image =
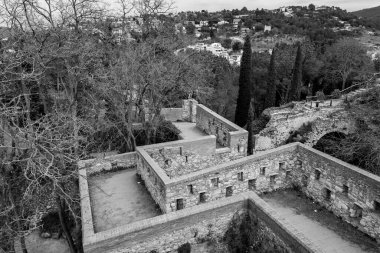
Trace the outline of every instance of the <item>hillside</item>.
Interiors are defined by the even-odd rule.
[[[376,7],[360,10],[352,13],[360,17],[369,18],[379,18],[380,20],[380,6],[379,6],[377,7]]]

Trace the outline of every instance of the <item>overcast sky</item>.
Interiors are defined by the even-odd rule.
[[[315,4],[317,6],[324,5],[341,7],[342,9],[346,9],[349,11],[354,11],[366,8],[374,7],[380,5],[380,0],[316,0],[309,2],[301,0],[175,0],[175,4],[177,7],[177,11],[196,10],[204,10],[213,11],[225,9],[240,9],[244,6],[251,10],[252,9],[260,8],[269,9],[275,9],[282,6],[297,5],[305,6],[311,3]]]

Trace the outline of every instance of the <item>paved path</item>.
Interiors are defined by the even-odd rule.
[[[181,131],[180,137],[185,140],[192,140],[197,139],[204,136],[207,136],[207,134],[203,132],[199,129],[196,127],[196,123],[186,122],[172,122],[176,127],[178,129]]]
[[[283,196],[283,200],[278,197],[273,198],[262,195],[263,199],[282,216],[306,237],[317,245],[323,252],[330,253],[350,253],[373,252],[380,252],[374,241],[373,245],[371,240],[367,238],[360,238],[365,236],[363,235],[359,237],[356,233],[359,233],[353,226],[346,230],[340,228],[333,223],[337,222],[339,223],[343,221],[330,221],[330,224],[323,224],[316,219],[310,218],[314,216],[304,215],[302,208],[295,208],[286,202],[292,202],[292,200],[287,200],[287,196]],[[331,218],[332,214],[327,211],[324,213],[320,213],[323,215],[322,219],[334,219],[339,220],[335,216]]]

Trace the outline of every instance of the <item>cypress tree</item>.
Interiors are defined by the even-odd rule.
[[[254,118],[255,120],[254,107],[254,98],[252,97],[249,108],[248,117],[247,128],[248,134],[247,153],[248,155],[252,155],[253,154],[254,144],[253,124]]]
[[[251,96],[250,88],[252,72],[252,52],[250,40],[250,37],[247,35],[245,39],[242,56],[240,69],[239,84],[239,89],[236,108],[235,117],[235,123],[241,127],[246,126]]]
[[[268,74],[266,91],[265,104],[265,108],[274,107],[276,103],[276,90],[277,92],[276,85],[276,80],[277,78],[275,58],[276,50],[274,49],[271,56],[270,63],[268,70]]]
[[[302,82],[302,57],[303,59],[301,45],[299,45],[297,51],[297,53],[294,66],[292,75],[292,79],[288,93],[287,98],[287,102],[294,101],[298,101],[300,98],[300,93]]]

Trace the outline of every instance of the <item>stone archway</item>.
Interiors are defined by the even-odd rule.
[[[344,139],[348,136],[346,132],[336,131],[332,131],[327,133],[318,139],[312,147],[325,153],[331,154],[334,153],[336,148],[340,148],[335,144],[338,144]]]

